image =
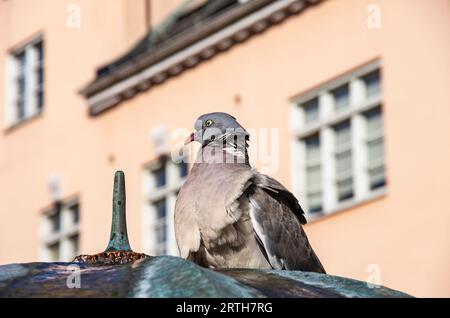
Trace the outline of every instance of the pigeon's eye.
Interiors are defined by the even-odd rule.
[[[213,123],[213,121],[209,119],[210,120],[206,120],[204,125],[206,126],[204,127],[210,127]]]

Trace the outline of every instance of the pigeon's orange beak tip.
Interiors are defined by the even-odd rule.
[[[194,141],[195,138],[195,134],[193,133],[191,133],[186,139],[184,143],[184,145],[187,145],[193,141]]]

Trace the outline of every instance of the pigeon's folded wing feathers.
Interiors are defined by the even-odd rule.
[[[280,183],[275,179],[263,174],[258,174],[255,179],[255,182],[258,187],[265,189],[268,194],[273,195],[275,199],[280,201],[287,205],[300,222],[302,224],[306,224],[306,220],[304,214],[304,212],[295,196]]]
[[[253,180],[252,185],[246,188],[246,190],[243,194],[247,200],[239,200],[245,203],[249,212],[255,232],[256,238],[260,246],[272,267],[276,269],[300,269],[306,271],[320,272],[325,273],[324,269],[309,243],[306,235],[301,225],[307,223],[302,210],[295,196],[274,179],[264,175],[258,174]]]

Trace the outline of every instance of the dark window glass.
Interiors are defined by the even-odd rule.
[[[78,203],[73,205],[68,209],[71,211],[72,220],[73,224],[78,224],[79,222],[79,205]]]
[[[42,61],[44,59],[44,55],[43,42],[41,41],[37,43],[36,42],[35,47],[38,59],[38,61]]]
[[[61,227],[61,214],[58,212],[50,216],[51,229],[53,233],[58,232],[59,232]]]
[[[37,88],[36,95],[38,112],[42,110],[44,105],[44,53],[43,42],[40,42],[35,45],[35,49],[38,57],[38,63],[36,71],[37,73]]]
[[[157,246],[157,254],[160,255],[166,254],[167,231],[166,226],[166,219],[167,211],[166,200],[164,199],[154,203],[156,210],[157,215],[156,216],[156,221],[155,234]]]
[[[157,241],[159,244],[167,242],[166,241],[166,235],[165,224],[162,224],[158,226],[157,237]]]
[[[74,235],[69,238],[72,249],[72,251],[76,256],[79,252],[79,235],[77,234],[75,235]]]
[[[354,194],[353,191],[352,162],[351,137],[351,125],[349,120],[347,120],[338,124],[334,127],[335,135],[335,156],[336,160],[335,164],[337,183],[337,193],[339,202],[352,198]]]
[[[366,87],[366,96],[369,97],[380,93],[381,89],[380,80],[380,70],[376,70],[362,77]]]
[[[322,211],[322,200],[321,177],[320,152],[320,143],[319,134],[314,135],[306,138],[305,141],[306,153],[305,151],[306,175],[306,180],[308,207],[309,213],[316,213]]]
[[[309,208],[309,213],[314,214],[322,212],[322,206],[320,205],[316,205],[318,206],[313,206]]]
[[[155,205],[157,212],[157,219],[160,220],[165,218],[166,216],[166,199],[159,201],[155,203]]]
[[[180,177],[183,178],[187,176],[188,174],[188,163],[187,163],[183,161],[179,164]]]
[[[350,103],[349,94],[349,88],[348,84],[345,84],[333,90],[332,93],[334,100],[335,110],[338,112],[344,110],[348,108]]]
[[[158,188],[162,187],[166,185],[166,171],[164,163],[161,167],[153,171],[153,172],[155,179],[155,184],[157,188]]]
[[[37,103],[38,111],[41,111],[43,109],[44,101],[44,92],[42,91],[38,91],[37,94]]]
[[[60,259],[60,255],[59,251],[60,247],[60,243],[58,242],[56,242],[56,243],[48,245],[48,250],[51,261],[57,261]]]
[[[18,63],[17,86],[17,100],[16,104],[17,108],[17,119],[23,119],[25,116],[25,82],[26,80],[25,75],[26,61],[25,56],[25,52],[21,52],[20,54],[16,55],[16,58]]]
[[[302,105],[304,110],[304,122],[305,124],[309,124],[318,120],[319,119],[319,115],[318,98],[313,99],[306,102]]]

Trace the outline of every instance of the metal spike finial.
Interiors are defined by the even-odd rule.
[[[125,174],[121,171],[116,171],[114,179],[113,202],[112,221],[110,237],[108,245],[106,251],[132,251],[129,243],[127,231],[126,216],[126,203],[125,180]]]
[[[80,255],[74,258],[74,262],[94,264],[106,264],[111,265],[120,264],[124,264],[149,257],[148,255],[141,253],[137,253],[132,251],[129,243],[126,222],[126,204],[125,181],[125,174],[121,171],[116,171],[114,179],[113,202],[112,221],[110,237],[108,245],[105,251],[101,253],[93,255]]]

